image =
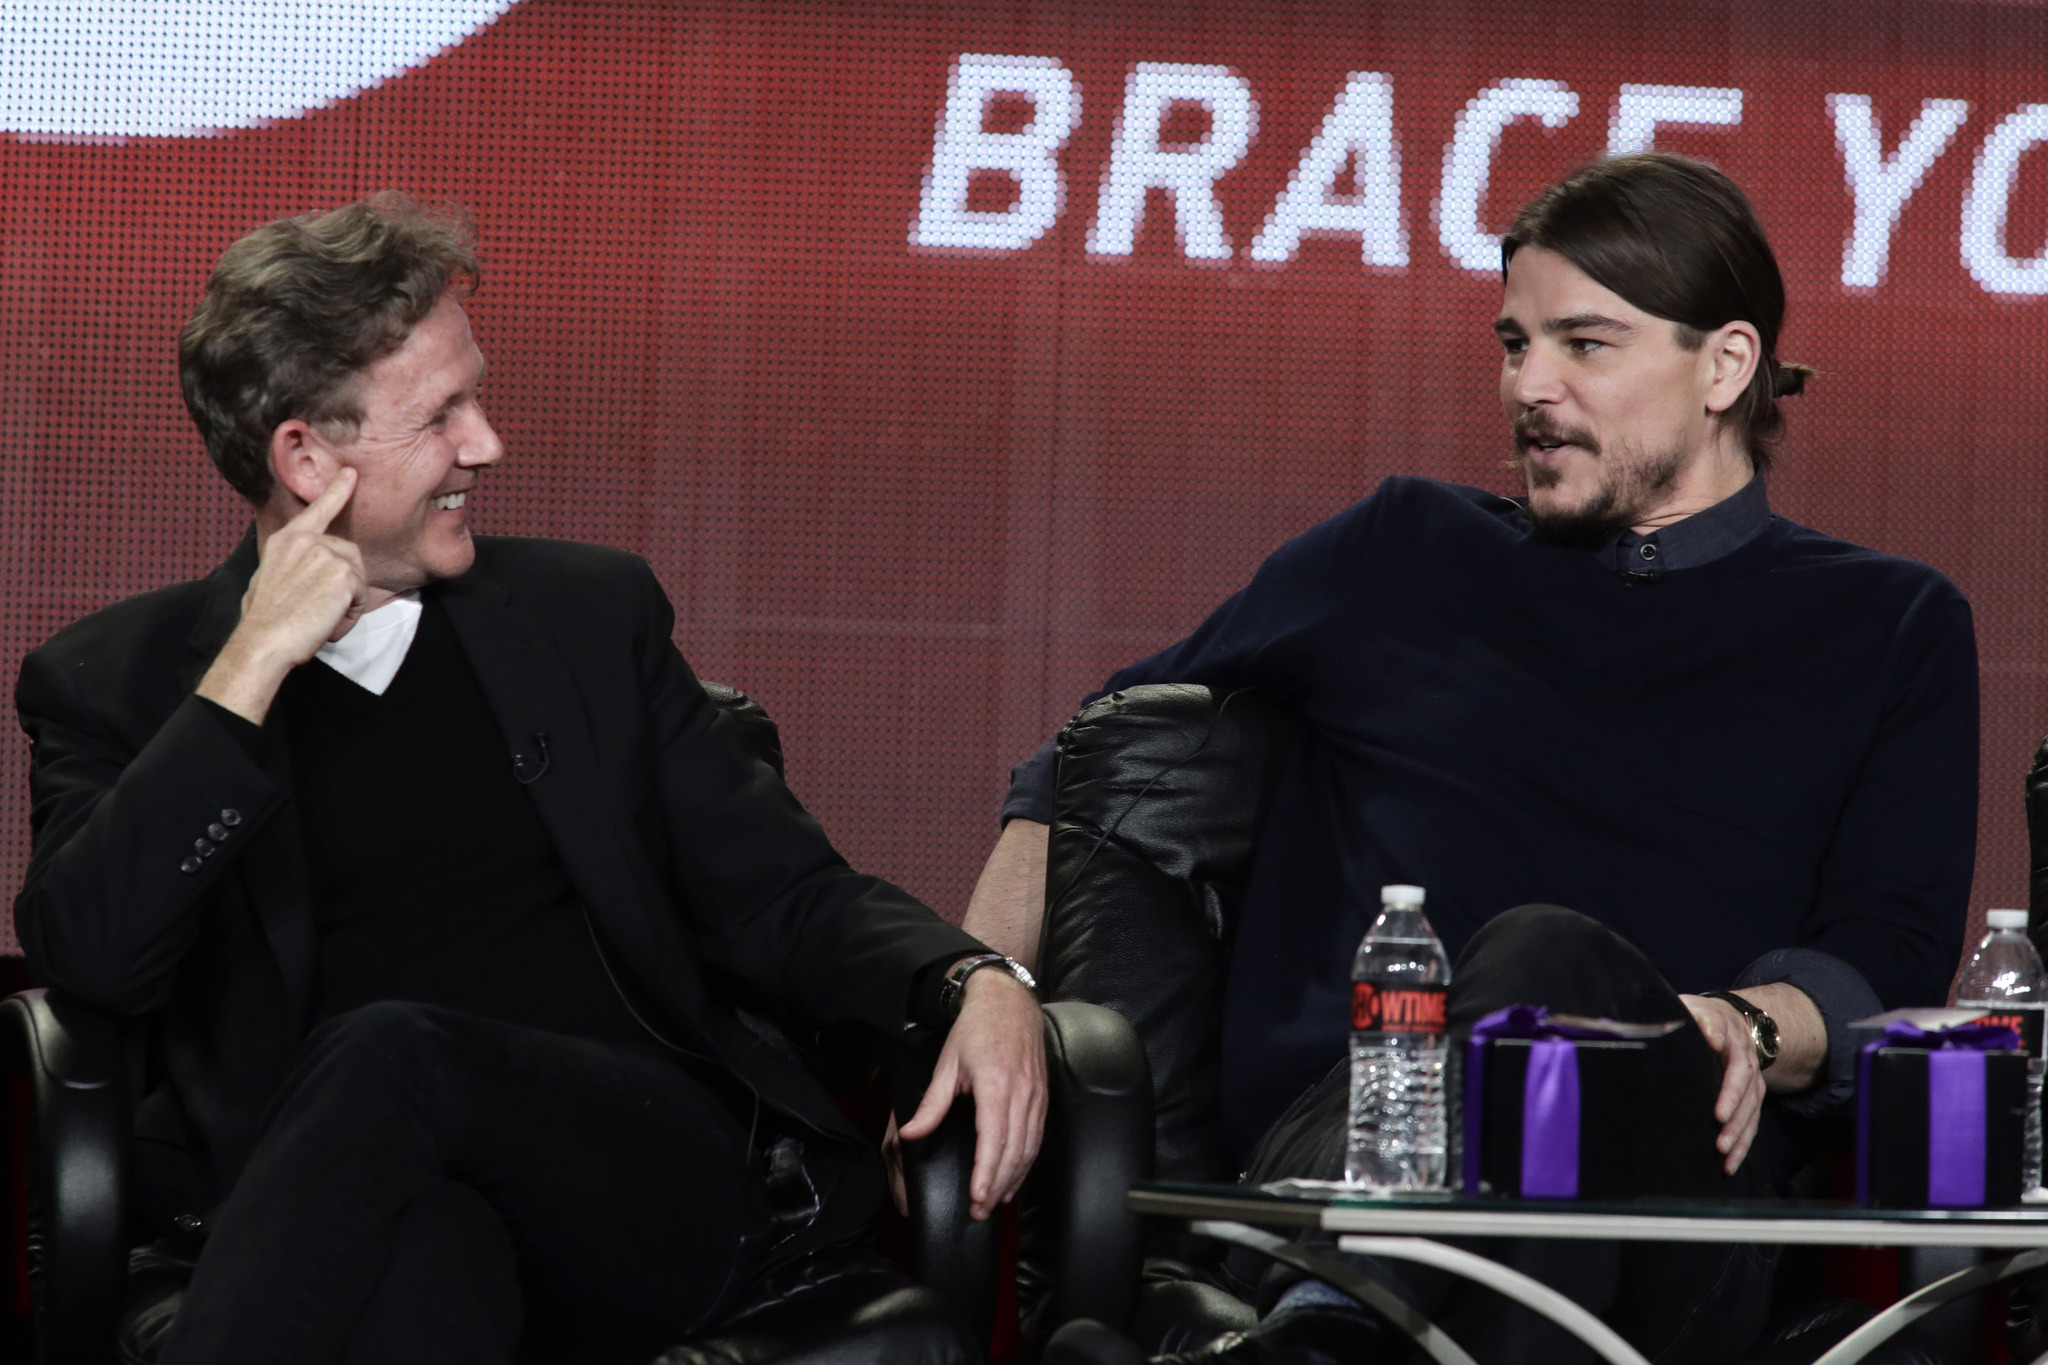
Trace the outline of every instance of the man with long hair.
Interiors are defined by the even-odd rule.
[[[1785,288],[1764,230],[1740,188],[1709,165],[1656,152],[1596,164],[1550,187],[1521,212],[1504,238],[1499,400],[1522,497],[1401,477],[1275,551],[1248,584],[1182,641],[1111,676],[1105,691],[1158,682],[1261,688],[1300,707],[1309,733],[1280,782],[1230,950],[1221,1045],[1224,1142],[1248,1180],[1342,1176],[1350,962],[1390,882],[1426,887],[1429,917],[1455,961],[1447,1015],[1454,1038],[1487,1011],[1515,1002],[1640,1022],[1685,1021],[1679,1052],[1698,1122],[1669,1136],[1679,1180],[1702,1198],[1780,1189],[1802,1119],[1840,1113],[1854,1090],[1850,1022],[1885,1007],[1942,1002],[1958,956],[1973,863],[1977,793],[1977,665],[1969,605],[1934,569],[1839,541],[1773,514],[1765,487],[1785,397],[1801,391],[1809,372],[1778,357]],[[1568,1290],[1658,1360],[1734,1360],[1764,1326],[1772,1252],[1751,1248],[1500,1245],[1494,1254]],[[1019,768],[966,927],[1028,962],[1038,950],[1052,758],[1049,748]],[[1544,1319],[1423,1269],[1376,1268],[1484,1362],[1575,1360],[1581,1348]],[[1311,1280],[1280,1293],[1259,1330],[1214,1352],[1218,1360],[1400,1359],[1405,1347]]]

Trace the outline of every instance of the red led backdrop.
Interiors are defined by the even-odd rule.
[[[703,673],[753,690],[783,723],[793,783],[853,859],[958,914],[990,837],[1004,775],[1109,668],[1182,633],[1280,541],[1401,472],[1506,488],[1486,237],[1541,183],[1615,145],[1655,145],[1713,157],[1749,186],[1779,246],[1793,301],[1783,352],[1823,371],[1792,414],[1774,502],[1795,519],[1940,566],[1976,603],[1985,674],[1985,800],[1977,904],[2024,894],[2019,774],[2048,717],[2048,440],[2048,152],[2048,10],[2031,4],[1784,0],[1371,3],[625,4],[523,0],[426,63],[299,115],[211,134],[182,105],[152,125],[101,115],[63,61],[9,74],[13,134],[0,148],[0,386],[0,670],[65,621],[122,596],[207,569],[237,538],[246,515],[207,467],[176,396],[172,339],[217,252],[253,223],[393,186],[475,211],[488,263],[473,313],[492,368],[486,398],[512,453],[475,503],[482,529],[596,539],[644,553],[678,604],[680,644]],[[99,60],[135,103],[289,86],[303,73],[255,34],[247,71],[153,84],[148,41]],[[0,748],[0,866],[15,880],[26,855],[25,745]],[[72,103],[70,122],[31,119],[35,101]],[[376,41],[368,28],[307,49]]]

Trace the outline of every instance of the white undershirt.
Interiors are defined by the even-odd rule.
[[[383,695],[407,656],[423,610],[417,591],[400,595],[360,617],[350,631],[340,639],[321,646],[315,657],[372,694]]]

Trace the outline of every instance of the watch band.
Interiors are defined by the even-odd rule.
[[[1028,990],[1035,992],[1037,983],[1031,973],[1020,962],[999,953],[984,953],[967,956],[955,962],[947,971],[942,982],[939,1001],[942,1013],[949,1020],[957,1018],[968,977],[985,967],[1001,967]]]
[[[1728,1004],[1742,1014],[1749,1026],[1759,1070],[1767,1069],[1774,1063],[1779,1051],[1779,1034],[1775,1022],[1767,1012],[1749,1000],[1728,990],[1710,990],[1699,993],[1704,998],[1716,999]]]

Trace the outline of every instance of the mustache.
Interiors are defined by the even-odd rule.
[[[1567,426],[1556,422],[1549,414],[1539,411],[1528,411],[1517,416],[1512,423],[1513,438],[1517,457],[1524,456],[1529,449],[1538,445],[1575,445],[1596,456],[1600,455],[1600,446],[1594,434],[1586,428]]]

